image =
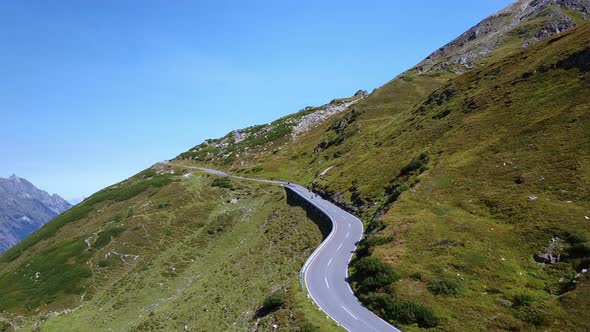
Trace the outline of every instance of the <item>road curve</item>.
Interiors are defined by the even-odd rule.
[[[358,242],[363,238],[363,225],[359,219],[300,185],[278,181],[233,176],[221,171],[199,167],[180,165],[180,166],[222,176],[228,176],[241,179],[282,185],[322,211],[332,222],[332,231],[308,259],[301,270],[302,278],[309,295],[322,311],[342,327],[351,332],[383,332],[391,331],[400,332],[400,330],[385,321],[363,306],[355,296],[348,281],[348,266]]]

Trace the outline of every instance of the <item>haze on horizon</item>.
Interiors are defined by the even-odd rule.
[[[352,95],[358,89],[372,90],[411,66],[482,19],[508,5],[509,0],[477,2],[464,0],[399,3],[372,1],[366,3],[329,1],[319,4],[311,1],[283,3],[268,1],[247,4],[227,1],[213,3],[179,2],[172,6],[166,1],[110,1],[90,4],[68,1],[58,3],[18,2],[2,4],[0,65],[4,74],[0,78],[0,101],[4,126],[0,134],[0,148],[4,161],[0,166],[0,176],[7,177],[14,174],[27,179],[40,189],[75,201],[137,172],[160,160],[170,158],[207,138],[221,136],[231,130],[269,121],[309,105],[320,105],[334,98]]]

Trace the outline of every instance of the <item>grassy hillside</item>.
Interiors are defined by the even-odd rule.
[[[0,257],[0,329],[13,325],[28,330],[174,330],[209,331],[282,329],[289,331],[338,330],[299,290],[297,273],[304,260],[321,241],[320,232],[300,208],[286,205],[284,192],[279,187],[187,173],[184,164],[207,166],[254,177],[288,180],[306,185],[361,217],[368,231],[351,269],[353,285],[363,303],[382,316],[409,331],[429,328],[446,331],[501,330],[585,330],[589,323],[590,289],[589,274],[581,272],[590,266],[590,73],[590,28],[578,11],[549,6],[523,18],[505,35],[492,34],[495,44],[483,58],[474,57],[467,73],[464,66],[435,66],[426,71],[414,67],[370,94],[358,93],[351,98],[337,99],[322,107],[311,107],[268,124],[235,131],[219,139],[211,139],[179,155],[170,166],[156,166],[96,194],[48,224]],[[556,12],[562,22],[574,22],[582,26],[522,49],[522,42],[541,39]],[[474,44],[467,33],[465,43],[438,60],[452,63]],[[504,13],[487,22],[510,23]]]
[[[48,331],[129,330],[182,330],[186,325],[192,331],[211,331],[246,330],[258,325],[260,331],[273,330],[271,325],[276,324],[287,330],[297,330],[301,327],[335,329],[325,318],[316,314],[308,300],[300,298],[297,276],[302,263],[322,239],[318,229],[301,208],[287,205],[284,191],[279,187],[242,181],[219,181],[216,177],[162,166],[144,171],[130,179],[99,192],[46,226],[0,258],[0,315],[4,321],[27,330],[36,326]],[[256,315],[266,298],[274,293],[281,299],[278,307],[264,315]]]
[[[585,274],[577,275],[588,263],[590,208],[588,192],[590,156],[590,100],[589,55],[590,25],[584,24],[578,28],[490,62],[460,76],[447,72],[420,74],[410,71],[392,81],[303,136],[281,142],[269,140],[260,144],[275,147],[272,153],[243,155],[226,164],[211,160],[182,160],[182,154],[177,162],[214,166],[234,172],[269,178],[279,178],[306,184],[360,216],[368,224],[369,238],[393,240],[376,240],[366,251],[395,267],[402,277],[399,281],[374,290],[376,294],[360,294],[370,307],[386,316],[388,312],[402,310],[392,304],[402,299],[432,309],[442,330],[525,329],[582,330],[589,322],[580,317],[589,309]],[[562,261],[555,264],[536,263],[533,258],[550,250],[551,240]],[[390,314],[394,322],[411,323],[416,319],[402,320]],[[401,324],[404,329],[415,330],[419,325]]]

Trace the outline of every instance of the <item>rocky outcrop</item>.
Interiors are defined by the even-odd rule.
[[[69,209],[71,205],[57,194],[50,195],[46,192],[38,189],[32,184],[26,180],[14,175],[8,178],[0,178],[0,253],[10,248],[59,214]]]
[[[223,137],[216,139],[209,139],[176,157],[179,160],[194,160],[220,163],[226,165],[236,164],[242,167],[247,164],[246,159],[254,160],[268,153],[276,153],[281,149],[280,145],[286,143],[289,139],[293,140],[319,126],[332,117],[349,109],[350,106],[364,99],[369,94],[364,90],[358,90],[352,97],[336,99],[327,104],[318,107],[308,106],[296,113],[287,116],[268,124],[258,125],[232,131]]]
[[[353,96],[357,98],[349,101],[335,102],[322,107],[316,111],[300,118],[298,124],[293,127],[292,136],[295,138],[306,132],[307,132],[320,125],[326,120],[331,117],[348,109],[352,105],[359,101],[367,95],[367,91],[360,90]]]
[[[590,8],[590,0],[520,0],[482,21],[449,43],[431,54],[414,68],[418,73],[442,71],[448,70],[460,74],[476,66],[478,62],[484,59],[491,53],[506,44],[509,39],[522,39],[521,46],[526,47],[533,43],[552,36],[577,25],[576,20],[589,20]],[[571,11],[578,12],[573,15]]]
[[[567,243],[562,239],[556,236],[550,239],[548,245],[542,253],[535,254],[533,258],[536,262],[546,264],[553,264],[557,263],[561,261],[565,258],[565,254],[563,254]]]
[[[368,95],[368,92],[365,90],[358,90],[354,95],[354,97],[364,97]]]

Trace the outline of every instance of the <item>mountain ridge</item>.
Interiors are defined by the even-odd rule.
[[[589,19],[590,9],[590,1],[586,0],[519,0],[485,19],[459,36],[454,40],[435,51],[413,68],[419,73],[424,73],[448,70],[460,74],[474,68],[479,63],[493,56],[498,49],[502,49],[503,54],[527,46],[573,27]],[[537,21],[534,25],[523,27],[528,22]]]
[[[37,188],[27,180],[19,177],[14,174],[7,178],[0,178],[0,252],[3,252],[16,244],[31,233],[53,218],[71,207],[69,203],[55,193],[51,195],[44,191]]]
[[[351,285],[365,306],[406,331],[418,331],[428,325],[443,330],[583,330],[588,324],[590,285],[587,271],[590,249],[590,233],[587,229],[589,166],[588,82],[590,26],[586,23],[523,48],[521,39],[460,75],[449,67],[442,71],[425,72],[409,71],[362,98],[337,100],[324,106],[308,108],[268,124],[231,132],[219,139],[211,139],[179,155],[170,165],[157,165],[93,195],[0,256],[0,291],[12,296],[0,299],[0,317],[13,325],[59,331],[64,329],[191,330],[339,330],[303,296],[297,282],[297,269],[320,241],[321,234],[302,209],[287,205],[284,193],[271,187],[194,173],[182,165],[217,168],[242,176],[290,181],[302,184],[357,215],[365,223],[366,235],[360,243],[350,271]],[[329,106],[339,108],[303,131],[293,136],[293,130],[303,117],[326,111]],[[546,21],[525,21],[527,28],[542,29]],[[536,255],[550,257],[549,263],[534,262]]]

